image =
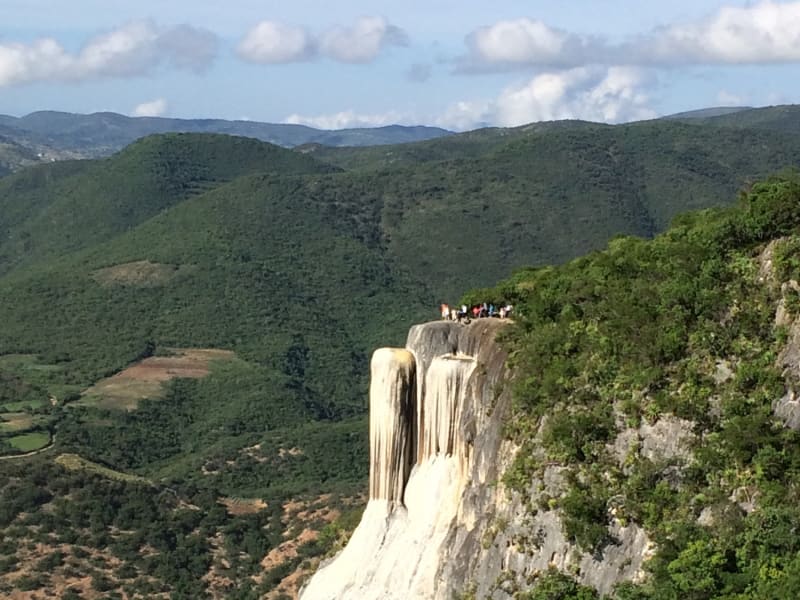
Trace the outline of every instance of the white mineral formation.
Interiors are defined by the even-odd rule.
[[[409,350],[379,349],[373,356],[371,367],[370,406],[370,500],[360,523],[347,546],[337,557],[318,571],[301,594],[302,600],[367,599],[401,600],[434,598],[444,544],[456,517],[468,470],[469,453],[462,439],[459,425],[475,360],[465,355],[441,355],[423,363],[429,365],[425,372],[414,372],[419,363]],[[415,376],[424,379],[424,385],[416,385]]]
[[[414,356],[408,351],[402,349],[382,348],[374,352],[371,363],[370,404],[370,499],[386,500],[392,503],[402,503],[403,491],[413,464],[412,443],[416,393]]]
[[[500,477],[520,449],[505,437],[504,430],[512,414],[510,386],[506,385],[506,353],[496,337],[508,323],[508,319],[479,319],[466,326],[444,320],[412,326],[404,349],[380,349],[372,359],[370,395],[370,498],[364,514],[348,545],[335,557],[321,566],[300,595],[301,600],[448,600],[464,596],[509,600],[552,566],[577,575],[579,581],[607,595],[618,582],[643,578],[643,564],[653,550],[645,531],[633,523],[613,522],[609,532],[617,540],[600,555],[582,552],[566,536],[559,511],[541,509],[532,514],[528,508],[565,493],[563,466],[549,465],[528,484],[528,497],[507,491]],[[654,426],[636,433],[642,452],[653,453],[655,457],[679,456],[668,443],[673,429]]]

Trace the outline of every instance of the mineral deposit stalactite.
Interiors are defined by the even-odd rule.
[[[301,594],[302,600],[340,600],[344,599],[383,600],[449,600],[453,595],[438,575],[447,562],[449,543],[453,541],[464,490],[473,480],[469,473],[475,456],[481,453],[472,446],[489,404],[484,395],[490,388],[487,365],[493,365],[491,382],[497,381],[505,357],[494,344],[495,333],[504,324],[497,320],[483,319],[469,325],[438,321],[413,327],[404,349],[385,348],[374,351],[371,364],[370,405],[370,498],[360,522],[343,551],[317,571]]]
[[[464,402],[467,381],[475,365],[473,358],[463,356],[445,355],[434,359],[425,376],[425,386],[424,411],[420,416],[421,425],[420,438],[420,454],[417,458],[418,464],[438,454],[449,455],[460,455],[462,442],[458,427]]]
[[[371,365],[370,404],[370,498],[398,503],[402,502],[404,488],[414,462],[412,446],[416,390],[414,357],[409,351],[401,349],[381,348],[373,354]]]

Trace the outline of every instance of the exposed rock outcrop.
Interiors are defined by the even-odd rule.
[[[505,355],[494,340],[504,322],[486,319],[466,325],[440,321],[411,328],[406,349],[380,349],[373,354],[370,391],[371,455],[370,500],[361,521],[345,550],[319,570],[301,595],[304,599],[365,598],[450,598],[453,586],[441,579],[443,562],[450,554],[454,531],[460,528],[464,492],[474,474],[474,451],[484,468],[478,479],[484,483],[496,480],[502,418],[494,414],[491,405],[495,387],[503,381]],[[489,437],[494,443],[476,443]]]
[[[527,588],[534,577],[552,566],[575,573],[580,581],[606,593],[619,581],[642,578],[642,565],[652,552],[652,544],[641,527],[612,520],[610,533],[616,541],[597,555],[581,552],[565,535],[558,508],[547,506],[546,498],[557,498],[567,490],[561,466],[543,463],[540,477],[531,482],[526,498],[506,490],[500,478],[519,450],[502,433],[510,411],[510,393],[506,383],[506,353],[495,338],[507,322],[485,318],[466,325],[442,321],[413,326],[404,349],[378,349],[372,361],[371,410],[371,497],[361,522],[344,550],[322,566],[300,595],[303,600],[365,599],[424,599],[451,600],[470,591],[478,598],[510,599],[517,590]],[[637,453],[643,448],[654,458],[688,458],[681,441],[691,433],[688,424],[675,419],[634,430]]]

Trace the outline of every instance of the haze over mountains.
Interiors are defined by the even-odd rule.
[[[46,161],[73,158],[96,158],[110,155],[139,138],[156,133],[174,132],[221,133],[255,138],[281,146],[290,147],[308,143],[319,143],[330,146],[356,146],[401,143],[428,139],[450,134],[447,130],[434,127],[396,125],[374,128],[361,128],[326,131],[295,124],[277,124],[248,121],[230,121],[218,119],[175,119],[155,117],[130,117],[115,113],[105,112],[85,115],[52,111],[40,111],[21,117],[0,115],[0,168],[11,170],[42,160]]]
[[[264,123],[249,121],[231,121],[216,119],[180,119],[153,117],[130,117],[114,113],[77,114],[52,111],[40,111],[21,117],[0,115],[0,175],[40,162],[78,158],[96,158],[110,155],[139,138],[156,133],[176,132],[219,133],[251,137],[285,147],[296,147],[310,144],[335,147],[385,145],[427,140],[453,134],[438,127],[393,125],[384,127],[335,130],[320,130],[302,125]],[[794,119],[794,106],[779,106],[760,109],[745,107],[725,107],[704,109],[671,115],[663,118],[693,122],[701,121],[723,126],[752,126],[783,131]]]
[[[54,453],[76,454],[121,473],[179,490],[182,501],[203,506],[203,541],[196,553],[208,559],[222,541],[244,587],[263,555],[280,544],[292,521],[280,512],[284,502],[331,491],[353,498],[362,488],[367,467],[365,401],[368,354],[377,346],[401,342],[409,323],[435,317],[438,301],[456,302],[470,288],[490,286],[522,267],[560,263],[599,249],[620,233],[652,238],[682,211],[727,205],[755,179],[800,162],[800,108],[792,106],[747,110],[712,117],[665,119],[616,126],[568,121],[445,135],[429,140],[394,145],[336,148],[306,137],[295,150],[245,137],[203,133],[168,133],[144,137],[110,157],[37,164],[0,178],[0,393],[46,400],[6,410],[26,432],[58,433]],[[168,383],[160,397],[125,406],[87,393],[96,383],[147,357],[171,354],[176,348],[228,350],[236,358],[213,366],[207,378]],[[109,148],[124,136],[110,125],[144,122],[125,118],[82,127],[61,114],[62,128],[30,118],[28,129],[7,147],[30,154],[26,140],[41,139],[83,140],[84,148]],[[261,516],[221,515],[213,511],[220,497],[259,498],[272,507]],[[189,583],[165,567],[158,577],[168,589],[206,590],[198,576]],[[159,560],[179,564],[187,548],[163,543]],[[20,524],[21,537],[30,534],[23,508],[0,515],[2,522]],[[165,531],[178,531],[172,510],[151,507]],[[129,506],[96,521],[125,530]],[[20,431],[0,430],[3,451],[13,453]],[[16,497],[20,472],[3,481],[4,498]],[[105,552],[111,541],[87,536],[79,545]],[[56,482],[64,475],[43,458],[39,472]],[[303,562],[301,555],[275,567],[274,579]],[[143,557],[125,559],[142,573],[148,572]],[[90,512],[98,498],[83,496],[81,506]],[[322,554],[334,543],[329,541],[306,551]],[[243,547],[258,559],[242,560]]]

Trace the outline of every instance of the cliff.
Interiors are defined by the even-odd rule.
[[[509,322],[485,318],[466,325],[448,322],[435,322],[414,326],[409,333],[405,349],[378,349],[371,363],[370,411],[371,443],[370,499],[361,522],[343,551],[320,568],[301,594],[302,600],[428,598],[446,600],[469,594],[496,599],[511,598],[515,590],[552,566],[577,573],[580,580],[606,592],[618,581],[637,578],[650,547],[646,534],[635,525],[612,527],[617,543],[598,556],[580,552],[564,535],[561,518],[556,510],[532,510],[528,499],[507,490],[499,478],[519,450],[502,435],[510,408],[510,394],[506,382],[506,354],[495,338]],[[564,488],[559,466],[553,465],[531,482],[530,497],[557,496]],[[679,425],[635,432],[657,453],[659,442],[674,438]]]
[[[567,599],[794,598],[800,583],[800,407],[800,179],[789,176],[754,185],[732,210],[691,214],[653,241],[618,237],[606,250],[562,266],[525,270],[479,296],[510,299],[517,309],[517,325],[483,319],[469,325],[431,323],[411,328],[405,350],[379,351],[373,362],[373,454],[376,481],[367,510],[349,545],[312,578],[303,599],[450,599],[535,600],[555,597]],[[505,326],[502,345],[495,339]]]

